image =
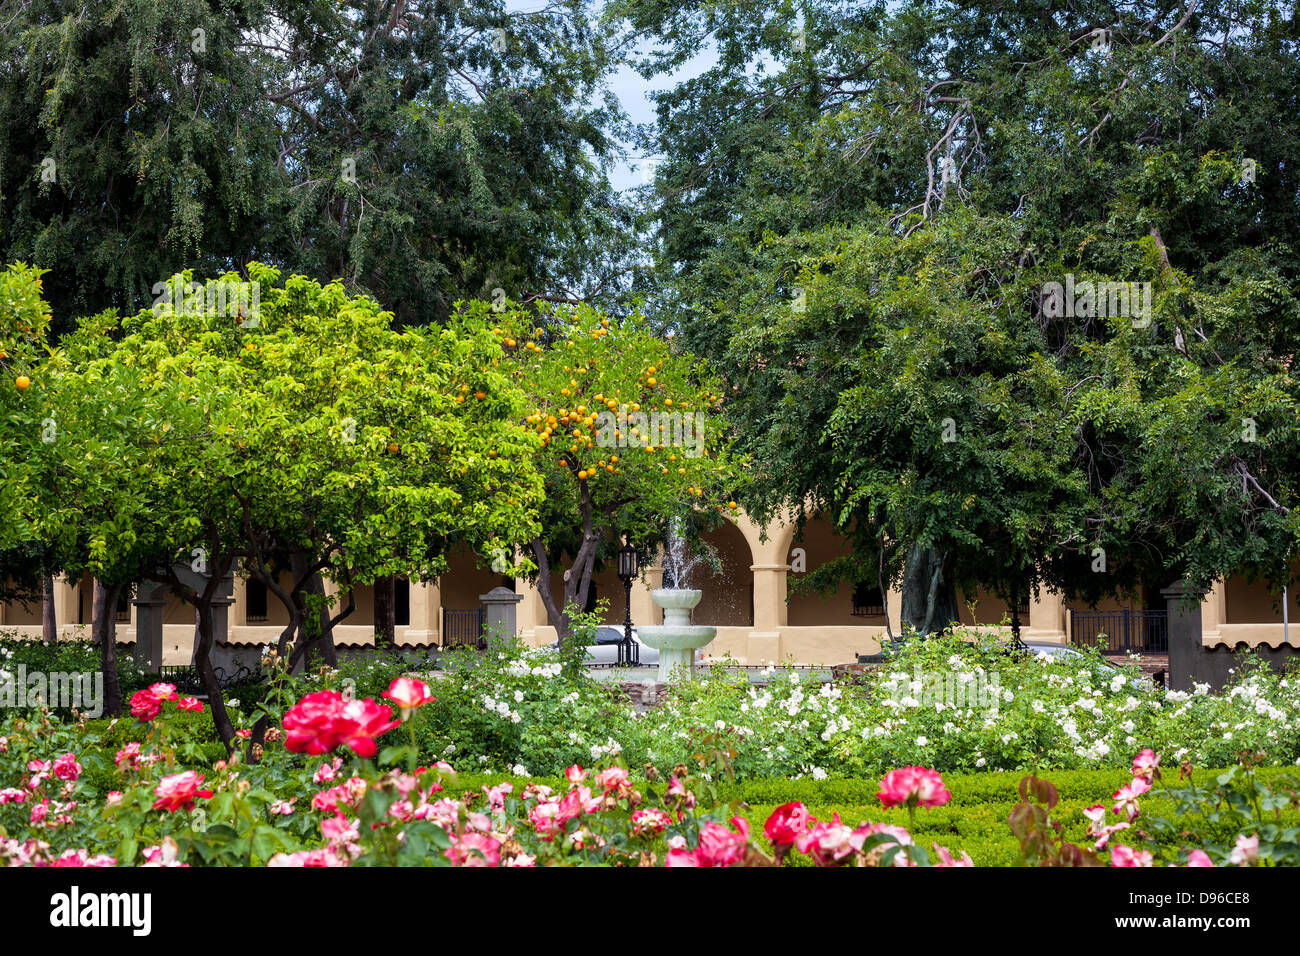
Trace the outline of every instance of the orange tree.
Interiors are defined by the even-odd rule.
[[[509,304],[477,301],[461,304],[458,321],[495,320],[492,332],[501,340],[516,382],[530,397],[524,425],[539,437],[535,460],[545,486],[539,513],[541,531],[527,542],[541,599],[562,641],[571,633],[568,610],[585,607],[593,574],[620,548],[624,537],[637,548],[644,564],[676,526],[689,536],[715,524],[737,507],[731,496],[740,472],[731,458],[719,410],[724,396],[715,377],[703,363],[652,332],[642,316],[612,317],[590,306],[545,306],[533,312]],[[484,401],[490,396],[462,387],[462,401]],[[552,572],[560,572],[562,586],[553,586]]]
[[[540,480],[531,467],[536,437],[520,427],[526,395],[511,383],[500,343],[487,327],[398,331],[372,298],[350,295],[337,281],[326,286],[252,262],[248,268],[261,293],[255,315],[221,297],[208,298],[212,285],[122,320],[110,311],[84,320],[51,358],[56,467],[45,489],[42,532],[68,567],[123,586],[144,580],[161,582],[196,608],[199,632],[194,661],[211,700],[214,722],[228,746],[233,734],[209,656],[216,638],[212,610],[223,576],[238,570],[260,579],[285,606],[290,622],[279,638],[282,654],[298,632],[289,666],[302,662],[315,638],[311,625],[313,577],[330,577],[349,592],[389,573],[431,579],[446,568],[444,553],[453,538],[498,548],[531,535]],[[468,408],[454,399],[460,383],[495,396]],[[178,562],[207,577],[200,586],[178,569]],[[216,280],[234,287],[237,275]]]
[[[42,297],[41,270],[16,262],[0,272],[0,598],[32,597],[38,584],[36,573],[44,562],[43,548],[34,543],[31,502],[40,483],[46,443],[42,397],[45,385],[42,362],[50,316]]]

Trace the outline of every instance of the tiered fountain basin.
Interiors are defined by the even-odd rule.
[[[694,652],[712,641],[716,635],[716,627],[690,624],[690,612],[702,599],[702,591],[695,589],[655,589],[651,594],[653,602],[664,609],[664,624],[638,627],[638,634],[642,642],[659,651],[658,681],[667,682],[673,677],[691,679],[694,674]]]

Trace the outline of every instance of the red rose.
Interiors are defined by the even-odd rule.
[[[284,746],[291,752],[317,755],[330,752],[342,746],[350,746],[360,757],[373,757],[377,751],[374,739],[398,725],[390,708],[375,703],[373,699],[346,701],[336,691],[320,691],[305,696],[284,716],[283,725],[287,733]]]
[[[790,845],[809,828],[810,820],[808,811],[802,803],[792,802],[776,808],[765,823],[764,830],[765,835],[774,846]]]
[[[162,708],[162,701],[149,690],[148,689],[138,691],[131,696],[130,707],[132,715],[143,722],[149,722],[158,717]]]
[[[180,809],[190,809],[197,798],[211,799],[212,791],[198,789],[203,781],[203,775],[193,771],[187,771],[162,778],[154,794],[160,798],[153,804],[153,808],[174,812]]]

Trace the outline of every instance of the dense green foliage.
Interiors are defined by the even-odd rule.
[[[503,3],[449,4],[428,0],[374,3],[309,0],[241,0],[216,7],[193,0],[93,2],[74,8],[44,0],[3,5],[0,45],[0,260],[24,259],[50,269],[50,298],[60,332],[71,328],[76,317],[112,306],[131,314],[157,300],[157,284],[185,268],[212,275],[256,260],[375,295],[406,324],[445,319],[457,299],[502,287],[516,299],[624,291],[629,242],[628,216],[605,177],[623,114],[603,92],[616,44],[580,0],[519,14]]]
[[[612,6],[654,45],[646,73],[675,67],[712,41],[717,64],[661,93],[652,147],[663,154],[653,202],[661,240],[659,317],[721,369],[739,452],[755,456],[750,511],[823,511],[856,542],[857,560],[827,571],[844,578],[904,580],[904,623],[944,625],[954,584],[980,585],[1006,599],[1046,582],[1089,600],[1123,589],[1153,591],[1182,576],[1200,586],[1241,568],[1282,583],[1296,538],[1296,387],[1292,367],[1299,317],[1295,128],[1277,128],[1300,87],[1299,27],[1290,4],[1251,3],[1222,6],[976,2],[689,6],[629,0]],[[1148,283],[1150,310],[1099,294],[1092,309],[1055,308],[1047,283]]]

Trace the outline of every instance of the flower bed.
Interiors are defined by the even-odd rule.
[[[620,757],[630,765],[695,766],[697,753],[718,756],[738,778],[878,777],[899,764],[925,765],[949,774],[999,770],[1121,768],[1139,748],[1150,746],[1175,761],[1188,760],[1199,766],[1227,766],[1243,751],[1265,754],[1268,764],[1300,763],[1300,677],[1244,666],[1224,693],[1172,693],[1153,686],[1135,667],[1115,670],[1093,651],[1068,660],[1008,654],[961,633],[954,637],[908,643],[899,657],[854,682],[808,683],[793,671],[773,668],[763,674],[763,686],[719,668],[702,680],[673,688],[665,703],[642,713],[616,688],[563,668],[549,649],[530,650],[507,642],[487,654],[453,654],[444,679],[434,682],[438,699],[421,722],[418,741],[424,761],[445,760],[462,772],[485,770],[555,777],[570,765]],[[378,696],[395,674],[390,663],[382,660],[346,666],[341,674],[354,682],[358,696]],[[301,689],[324,686],[318,679]]]
[[[399,712],[370,698],[354,699],[326,689],[299,699],[267,738],[258,764],[244,763],[238,755],[203,766],[185,766],[203,750],[183,729],[198,708],[169,685],[156,684],[133,695],[135,736],[111,756],[115,788],[102,793],[89,770],[106,771],[107,753],[86,726],[40,718],[8,720],[0,735],[0,856],[11,865],[576,865],[758,866],[771,865],[971,865],[976,862],[1036,865],[1293,865],[1300,860],[1294,779],[1256,771],[1253,759],[1218,776],[1210,787],[1179,782],[1152,799],[1160,778],[1160,757],[1148,749],[1137,755],[1111,797],[1093,788],[1089,806],[1077,808],[1047,781],[1025,776],[1008,813],[981,800],[963,806],[964,781],[952,787],[933,769],[911,765],[890,770],[876,784],[873,806],[833,807],[793,799],[771,807],[732,798],[725,788],[680,764],[661,774],[649,765],[636,774],[615,760],[592,771],[573,764],[557,782],[497,780],[469,789],[446,762],[421,767],[418,727],[433,710],[434,694],[418,679],[398,678],[385,692]],[[1015,859],[962,849],[967,822],[1011,836]],[[817,786],[807,781],[767,782],[772,788]]]

